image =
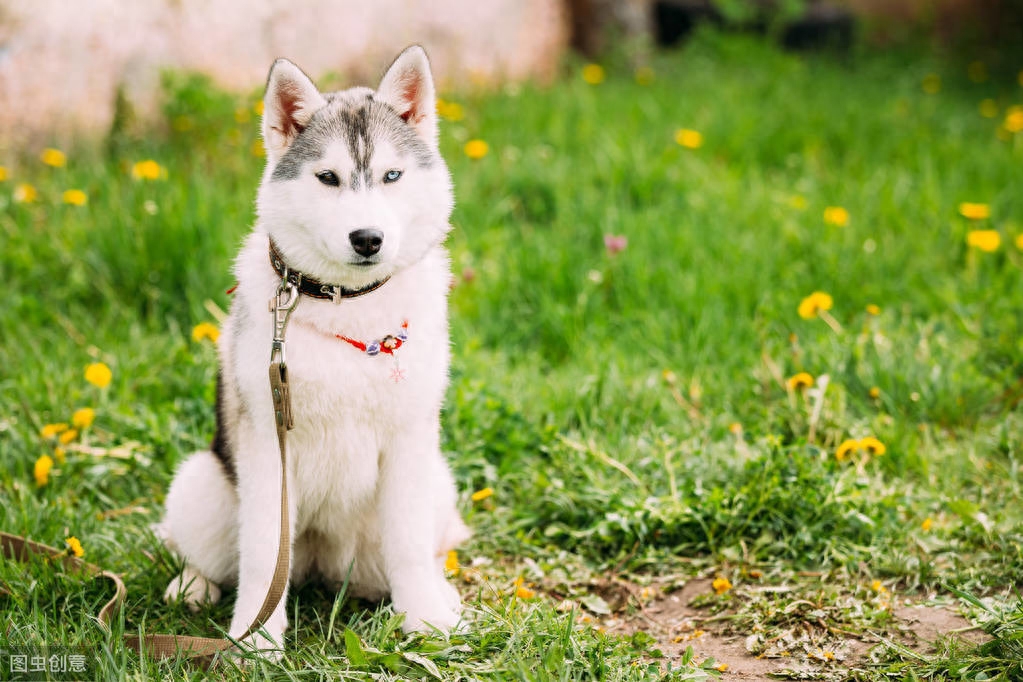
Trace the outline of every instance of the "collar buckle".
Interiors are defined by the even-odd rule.
[[[320,286],[320,292],[330,298],[334,304],[339,305],[341,304],[343,298],[341,288],[336,285],[329,285],[325,284]]]

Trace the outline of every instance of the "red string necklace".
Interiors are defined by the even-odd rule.
[[[369,356],[375,356],[382,353],[393,356],[395,363],[390,377],[396,382],[405,379],[405,374],[399,365],[396,351],[404,345],[408,338],[408,320],[402,322],[400,330],[394,335],[388,335],[380,339],[371,341],[368,343],[357,340],[341,334],[335,334],[336,337]]]

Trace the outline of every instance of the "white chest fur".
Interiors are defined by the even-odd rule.
[[[321,519],[352,511],[373,501],[383,454],[392,451],[400,437],[410,429],[435,428],[446,386],[449,357],[446,305],[449,278],[446,254],[439,248],[418,263],[396,275],[380,289],[361,297],[334,302],[302,297],[292,313],[286,329],[286,357],[296,427],[289,433],[289,465],[294,479],[299,531],[309,527],[323,531]],[[265,235],[253,234],[238,260],[239,294],[222,360],[230,364],[240,384],[257,392],[265,377],[272,317],[265,307],[279,281],[268,264]],[[381,353],[371,356],[340,337],[367,344],[398,332],[407,321],[407,340],[392,354]]]

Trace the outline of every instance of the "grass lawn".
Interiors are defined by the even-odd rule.
[[[727,680],[750,661],[790,678],[881,680],[1023,679],[1023,504],[1023,132],[1023,64],[987,60],[987,78],[966,64],[915,52],[806,57],[781,52],[756,40],[703,32],[679,52],[656,55],[638,75],[623,56],[585,74],[574,64],[556,85],[480,93],[458,88],[444,94],[442,141],[459,197],[450,244],[457,283],[451,294],[454,363],[443,431],[474,537],[459,552],[457,575],[473,624],[454,638],[403,636],[391,606],[346,599],[311,583],[291,596],[286,659],[223,672],[230,679],[332,679]],[[110,138],[52,154],[1,157],[0,208],[0,528],[54,545],[78,537],[88,560],[123,574],[130,592],[122,620],[106,635],[93,618],[108,589],[43,563],[0,563],[0,644],[87,647],[90,679],[203,678],[187,663],[141,661],[120,644],[123,632],[172,632],[212,636],[229,622],[232,597],[195,615],[160,598],[180,565],[151,533],[175,464],[212,437],[216,361],[213,341],[192,339],[197,323],[215,323],[230,304],[231,258],[252,221],[255,189],[262,170],[255,100],[222,94],[198,78],[169,76],[162,123],[140,125],[125,107]],[[981,628],[920,642],[904,614],[919,603],[941,614],[960,613]],[[108,365],[112,378],[102,389],[84,378],[91,363]],[[740,650],[726,671],[708,643],[714,640]],[[70,423],[78,408],[80,428],[44,436],[46,424]],[[463,151],[472,138],[486,141],[488,153],[474,160]]]

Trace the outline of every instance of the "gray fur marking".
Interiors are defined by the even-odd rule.
[[[275,167],[271,177],[271,181],[284,181],[298,179],[305,163],[323,158],[324,149],[323,140],[313,131],[313,124],[316,120],[315,115],[309,126],[300,132],[292,144],[287,150]]]
[[[334,139],[345,139],[350,155],[355,164],[350,180],[351,189],[358,190],[364,183],[367,189],[373,186],[374,181],[371,163],[374,150],[373,141],[381,138],[389,140],[401,157],[411,155],[419,167],[426,168],[433,166],[435,156],[429,145],[419,137],[413,128],[399,116],[395,110],[387,104],[373,100],[371,95],[356,101],[344,97],[343,93],[326,94],[328,104],[315,113],[306,128],[302,130],[274,168],[270,181],[298,180],[306,163],[323,158],[325,147]]]

